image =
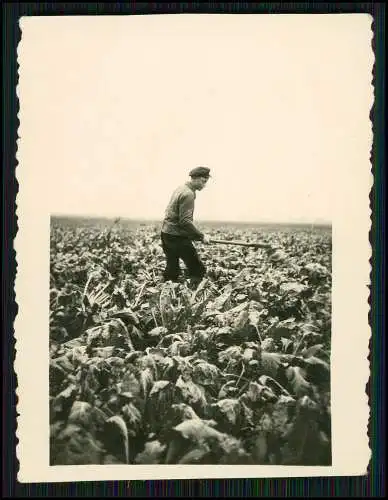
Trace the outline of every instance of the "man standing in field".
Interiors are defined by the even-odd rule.
[[[200,259],[192,241],[201,241],[204,243],[209,243],[209,238],[196,228],[193,222],[194,207],[196,196],[196,191],[200,191],[205,187],[210,176],[210,169],[203,167],[198,167],[189,172],[190,180],[183,185],[178,187],[173,193],[167,207],[161,230],[161,235],[162,247],[166,257],[166,266],[163,276],[165,281],[171,281],[175,282],[179,281],[180,270],[179,259],[182,259],[186,266],[188,276],[193,286],[197,286],[204,276],[206,271],[205,267]]]

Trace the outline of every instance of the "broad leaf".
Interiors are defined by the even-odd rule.
[[[191,450],[184,455],[178,462],[178,464],[194,464],[203,463],[204,458],[209,454],[210,450],[209,446],[205,443],[198,447],[197,447]]]
[[[196,408],[201,409],[205,407],[207,403],[205,393],[203,389],[199,386],[194,383],[191,379],[186,380],[185,381],[181,375],[177,380],[176,387],[180,392],[180,393],[185,403],[192,405]]]
[[[260,358],[260,370],[263,374],[268,375],[276,379],[279,370],[282,364],[283,358],[281,353],[268,352],[262,351]]]
[[[298,326],[293,317],[290,319],[278,322],[271,326],[266,334],[275,339],[279,339],[283,337],[288,338],[295,333]]]
[[[63,431],[59,433],[56,437],[50,444],[50,465],[97,465],[102,463],[104,448],[86,429],[70,423]]]
[[[55,415],[59,415],[66,411],[71,409],[77,393],[77,387],[73,384],[71,384],[54,398],[50,402],[50,411],[53,419]]]
[[[245,310],[241,311],[233,322],[233,327],[237,332],[246,326],[249,320],[249,314],[248,310]]]
[[[147,333],[148,336],[152,337],[156,337],[161,338],[159,337],[164,337],[168,334],[168,330],[164,326],[160,326],[154,328]]]
[[[238,399],[223,399],[212,405],[212,407],[215,411],[216,417],[222,416],[223,420],[235,427],[239,419],[241,411],[241,405]]]
[[[153,386],[156,376],[155,378],[156,369],[155,372],[149,368],[145,368],[145,369],[141,371],[140,376],[140,380],[139,380],[144,398],[147,397],[148,394]]]
[[[311,356],[315,356],[320,352],[321,352],[324,346],[322,345],[324,344],[317,344],[305,349],[300,353],[307,358]]]
[[[173,426],[177,425],[183,421],[193,419],[199,419],[199,417],[193,409],[192,407],[187,404],[183,403],[173,404],[170,409],[168,413],[168,417],[169,425]]]
[[[254,326],[257,329],[261,321],[261,313],[255,310],[251,310],[249,313],[249,320],[250,324]]]
[[[137,325],[139,324],[139,316],[130,309],[128,308],[126,309],[122,309],[113,313],[111,313],[111,318],[118,318],[127,322],[127,323],[131,323]]]
[[[310,394],[311,390],[310,384],[305,378],[306,375],[304,370],[299,367],[289,367],[286,371],[286,375],[289,381],[293,391],[296,396],[300,397],[304,395]]]
[[[173,430],[184,438],[196,443],[201,443],[205,442],[210,439],[214,439],[218,440],[222,438],[223,434],[215,429],[206,421],[199,419],[189,419],[176,426]]]
[[[218,380],[220,376],[220,371],[217,366],[214,365],[202,360],[198,360],[194,363],[193,374],[193,378],[196,383],[203,385],[214,385]]]
[[[128,431],[127,426],[125,422],[122,417],[117,415],[110,418],[105,422],[104,438],[104,442],[106,449],[120,460],[124,461],[124,463],[128,463],[129,459],[129,454]]]
[[[128,429],[128,433],[135,437],[140,429],[142,422],[142,418],[143,418],[141,413],[135,405],[131,403],[129,403],[122,407],[122,414],[125,421]]]
[[[229,300],[232,293],[233,289],[231,285],[228,285],[225,289],[224,293],[215,299],[212,304],[212,308],[216,310],[221,311],[223,307],[227,302]]]
[[[153,441],[147,442],[145,444],[144,450],[136,456],[135,460],[135,464],[145,464],[143,465],[157,464],[161,463],[161,459],[167,447],[166,445],[162,445],[157,439]]]
[[[274,339],[269,337],[268,337],[264,339],[263,340],[261,343],[261,347],[262,351],[273,351],[274,347]]]
[[[295,294],[300,294],[306,291],[307,287],[306,285],[300,283],[294,282],[285,282],[287,283],[282,283],[280,286],[280,291],[285,293],[290,292],[297,293]]]
[[[268,452],[268,440],[266,432],[261,431],[256,434],[252,440],[251,444],[250,451],[255,462],[255,463],[260,464],[264,463]]]
[[[243,353],[241,347],[237,346],[232,346],[220,352],[218,356],[218,359],[221,364],[228,363],[233,364],[231,365],[237,364],[240,362]]]
[[[170,385],[170,381],[166,380],[161,380],[154,383],[152,388],[149,394],[151,396],[153,396],[157,394],[161,391],[165,389],[166,387]]]
[[[83,426],[87,429],[90,428],[93,420],[93,407],[89,403],[80,401],[74,401],[73,405],[70,412],[68,419],[68,423],[79,426]]]
[[[121,380],[118,384],[118,389],[119,393],[127,393],[131,394],[135,399],[141,397],[142,391],[142,386],[140,382],[138,377],[131,370],[127,370],[122,376]]]

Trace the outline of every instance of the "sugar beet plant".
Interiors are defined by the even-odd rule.
[[[52,465],[103,464],[226,464],[329,465],[331,460],[330,365],[331,323],[331,234],[323,232],[270,232],[263,234],[227,229],[213,229],[213,236],[224,239],[263,238],[275,248],[270,252],[241,247],[202,246],[200,250],[208,269],[206,278],[195,292],[185,284],[162,283],[160,277],[164,261],[159,242],[157,228],[150,226],[105,233],[96,227],[68,227],[53,224],[51,237],[50,314],[50,460]]]

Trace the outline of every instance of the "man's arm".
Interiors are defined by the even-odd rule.
[[[189,238],[193,240],[203,240],[204,236],[202,232],[197,229],[193,223],[194,201],[194,196],[192,193],[183,195],[179,202],[179,223],[182,228],[187,232]]]

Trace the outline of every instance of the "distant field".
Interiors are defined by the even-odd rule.
[[[310,231],[327,232],[331,233],[332,227],[328,224],[313,224],[279,223],[249,222],[210,221],[198,221],[197,224],[200,227],[206,227],[220,229],[226,228],[229,229],[241,229],[245,230],[251,228],[257,231],[292,231]],[[103,230],[113,224],[114,218],[91,217],[65,216],[52,216],[52,224],[64,227],[101,227]],[[160,220],[142,220],[122,218],[120,222],[121,227],[126,228],[131,228],[145,226],[153,226],[158,227],[162,224]]]

